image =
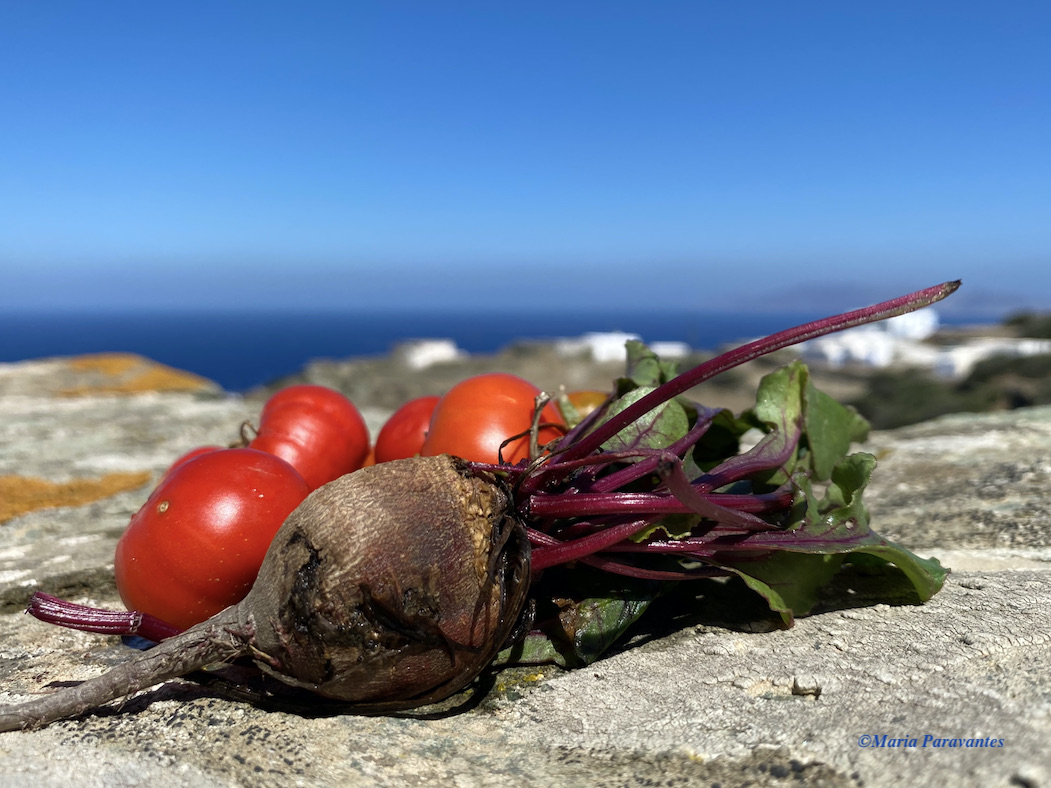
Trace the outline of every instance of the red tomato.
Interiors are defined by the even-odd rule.
[[[313,490],[328,482],[362,467],[369,452],[370,444],[367,427],[357,408],[341,392],[322,386],[303,384],[288,387],[277,392],[266,402],[261,414],[258,433],[249,446],[281,457],[295,467]]]
[[[130,523],[117,545],[114,570],[118,590],[127,608],[146,612],[172,625],[185,629],[240,601],[249,590],[277,529],[311,491],[293,466],[273,455],[253,449],[224,449],[193,458],[169,472]]]
[[[178,457],[170,466],[166,472],[166,476],[183,464],[202,455],[217,451],[222,451],[224,447],[213,445],[203,446],[191,450]]]
[[[191,460],[201,455],[223,450],[223,447],[217,446],[203,446],[191,450],[178,457],[169,467],[161,478],[161,482],[174,472],[174,470]]]
[[[424,457],[447,453],[472,461],[497,463],[501,443],[512,436],[528,431],[532,424],[536,397],[540,392],[536,386],[516,376],[503,373],[491,373],[474,376],[457,384],[440,399],[434,411],[421,452]],[[539,430],[539,441],[542,446],[565,433],[565,422],[555,406],[549,402],[542,411],[540,422],[557,425]],[[503,447],[503,460],[512,464],[529,457],[529,437],[525,436]]]
[[[428,429],[432,414],[439,400],[439,396],[424,396],[407,402],[392,415],[380,430],[375,447],[375,461],[379,463],[412,457],[420,454]]]

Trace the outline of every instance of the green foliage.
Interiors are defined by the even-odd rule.
[[[1010,316],[1004,321],[1004,325],[1013,328],[1018,336],[1034,338],[1051,338],[1051,313],[1020,312]]]
[[[923,370],[911,369],[898,372],[881,372],[872,376],[865,394],[850,404],[877,429],[889,429],[925,421],[944,414],[960,412],[980,412],[992,409],[996,404],[997,398],[994,392],[985,387],[969,389],[935,378]]]
[[[719,565],[732,569],[747,585],[766,599],[772,611],[778,613],[786,625],[791,625],[795,615],[805,615],[816,604],[820,590],[831,580],[848,554],[864,553],[901,569],[913,584],[921,600],[929,599],[943,585],[946,572],[935,559],[921,559],[906,549],[880,536],[869,528],[869,513],[863,502],[863,492],[877,463],[873,456],[866,453],[845,454],[853,439],[862,439],[868,430],[857,414],[824,395],[816,396],[801,370],[781,370],[771,375],[795,381],[795,386],[776,385],[789,412],[801,401],[810,405],[817,430],[805,434],[810,451],[802,455],[791,477],[797,492],[791,522],[785,532],[753,536],[747,543],[777,551],[758,559],[752,556],[742,562],[730,554],[717,557]],[[828,479],[822,491],[814,484]],[[830,443],[823,443],[822,434],[826,434]]]
[[[960,387],[966,389],[974,389],[984,384],[991,383],[1008,376],[1033,380],[1041,380],[1051,377],[1051,354],[1040,354],[1030,356],[1018,357],[996,356],[978,362]]]
[[[864,440],[868,433],[868,424],[853,407],[845,406],[816,388],[810,378],[809,369],[800,361],[795,361],[765,376],[758,387],[756,406],[745,417],[765,426],[767,430],[777,431],[786,436],[802,428],[799,456],[816,480],[823,481],[828,479],[834,465],[846,452],[852,443]]]
[[[877,429],[890,429],[924,421],[949,413],[986,411],[1051,404],[1051,353],[1021,357],[997,356],[978,362],[965,380],[957,382],[941,380],[922,370],[914,369],[879,372],[870,378],[866,394],[851,403]]]
[[[789,483],[796,494],[778,530],[739,532],[730,543],[712,542],[703,564],[739,578],[763,598],[785,625],[814,608],[820,593],[847,559],[894,564],[911,580],[920,599],[928,599],[943,585],[946,573],[936,560],[923,560],[872,531],[862,495],[877,461],[867,453],[849,453],[851,445],[867,438],[868,422],[852,407],[841,404],[815,388],[806,365],[797,360],[764,377],[757,390],[756,405],[738,418],[726,411],[709,411],[682,398],[670,399],[604,443],[603,450],[662,449],[681,439],[702,415],[713,423],[683,465],[690,479],[736,458],[740,438],[750,427],[764,431],[763,451],[778,460],[734,484],[745,492],[763,492]],[[579,566],[569,570],[547,569],[536,591],[538,625],[527,638],[501,655],[502,662],[555,662],[566,667],[588,664],[607,650],[637,620],[669,584],[595,572]],[[674,371],[640,343],[628,343],[628,373],[618,381],[618,396],[605,418],[611,417],[670,379]],[[634,535],[637,544],[653,538],[680,540],[704,534],[711,523],[699,514],[676,514],[657,519]],[[656,564],[682,570],[675,558],[664,556]]]
[[[677,366],[674,362],[662,361],[656,354],[640,341],[634,340],[628,340],[625,345],[627,358],[626,373],[621,382],[626,382],[633,386],[657,386],[673,378],[677,373]]]

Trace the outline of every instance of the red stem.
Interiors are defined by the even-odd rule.
[[[66,601],[41,592],[36,592],[32,596],[26,612],[39,620],[68,628],[100,634],[127,636],[139,636],[155,642],[159,642],[180,633],[182,630],[150,615],[136,611],[118,611],[91,607]]]
[[[531,557],[531,567],[534,572],[556,565],[586,558],[595,553],[627,538],[650,524],[650,519],[637,519],[629,522],[606,528],[589,536],[563,542],[552,536],[538,532],[529,534],[534,542],[542,542],[541,546],[534,548]]]
[[[554,455],[563,461],[569,461],[590,454],[623,429],[656,407],[708,379],[735,367],[780,349],[827,334],[905,314],[930,305],[952,294],[960,285],[958,279],[864,308],[814,321],[761,338],[720,355],[691,369],[659,387],[620,412],[591,432],[571,444],[563,442],[566,448],[560,452],[557,448]]]
[[[595,493],[610,492],[654,472],[662,460],[669,455],[682,456],[695,445],[710,427],[713,420],[719,411],[715,409],[699,409],[697,421],[684,437],[676,441],[663,452],[659,453],[614,472],[592,484],[588,490]]]
[[[764,530],[777,528],[761,521],[753,522],[751,518],[736,518],[734,512],[769,512],[784,508],[792,503],[792,491],[779,490],[772,493],[752,494],[733,494],[727,493],[707,494],[697,493],[698,499],[703,500],[705,511],[701,512],[672,494],[619,492],[596,494],[585,493],[561,495],[535,495],[530,500],[529,509],[531,517],[559,519],[617,514],[663,514],[700,513],[714,520],[729,523],[748,530]]]
[[[669,581],[676,581],[686,579],[724,576],[730,573],[717,567],[706,567],[698,569],[668,570],[654,570],[622,563],[602,556],[591,554],[574,555],[579,551],[581,540],[576,540],[572,543],[564,543],[546,534],[530,529],[528,532],[530,540],[535,546],[532,553],[531,564],[532,571],[536,573],[551,566],[575,560],[607,572],[642,579]],[[623,524],[623,530],[644,528],[647,521],[637,521]],[[623,539],[624,535],[623,531],[617,537]]]

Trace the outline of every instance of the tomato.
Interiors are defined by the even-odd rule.
[[[292,464],[313,489],[362,467],[370,449],[368,429],[360,413],[350,400],[336,390],[317,385],[303,384],[288,387],[277,392],[266,402],[261,414],[258,433],[248,446],[277,455]]]
[[[199,456],[216,451],[221,451],[225,447],[208,445],[195,448],[179,456],[169,467],[161,478],[161,482],[168,477],[173,471],[187,462]]]
[[[151,614],[172,625],[185,629],[240,601],[250,589],[276,530],[310,492],[306,482],[290,464],[271,454],[253,449],[225,449],[201,455],[171,469],[132,520],[117,544],[114,567],[117,588],[127,608]]]
[[[179,456],[170,466],[166,472],[166,476],[180,466],[197,457],[206,454],[217,451],[222,451],[223,447],[215,445],[208,445],[195,448]]]
[[[379,432],[375,448],[375,461],[379,463],[416,456],[420,453],[427,433],[432,414],[439,400],[439,396],[424,396],[407,402],[390,417]]]
[[[540,392],[536,386],[516,376],[504,373],[491,373],[474,376],[457,384],[441,397],[434,411],[421,452],[424,457],[446,453],[479,462],[497,463],[501,443],[509,437],[528,431],[532,424],[536,397]],[[556,424],[539,430],[540,446],[559,437],[565,432],[565,420],[551,402],[542,410],[541,423]],[[512,464],[529,457],[529,439],[526,435],[503,448],[503,460]]]
[[[577,391],[569,392],[566,397],[575,410],[578,420],[582,419],[601,406],[609,399],[610,395],[606,392],[595,390],[579,390]]]

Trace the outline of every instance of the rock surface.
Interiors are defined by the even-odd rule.
[[[1051,519],[1045,493],[1051,481],[1051,408],[996,414],[956,416],[872,436],[868,449],[881,458],[868,496],[876,530],[954,568],[945,589],[926,605],[914,605],[907,588],[876,595],[872,576],[844,573],[815,612],[784,631],[735,585],[704,584],[689,620],[639,633],[630,647],[581,671],[511,670],[500,673],[467,710],[442,716],[305,716],[260,708],[225,696],[214,684],[173,681],[90,715],[35,731],[0,734],[0,785],[385,786],[450,784],[455,786],[788,785],[848,786],[949,785],[1051,786]],[[101,606],[120,606],[112,580],[112,552],[116,539],[170,460],[196,444],[229,442],[242,420],[256,416],[258,402],[224,395],[206,382],[188,388],[117,386],[105,369],[86,381],[78,364],[56,361],[0,366],[0,481],[0,505],[28,489],[65,492],[12,507],[0,525],[0,702],[16,701],[47,687],[84,679],[126,659],[130,651],[118,640],[64,630],[37,622],[20,612],[34,589]],[[374,433],[392,405],[379,401],[364,410]]]

